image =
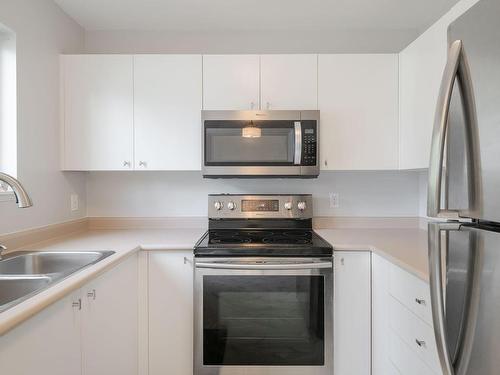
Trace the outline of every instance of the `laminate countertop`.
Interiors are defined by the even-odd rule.
[[[184,229],[147,229],[91,230],[62,237],[36,244],[16,250],[53,251],[83,251],[112,250],[114,254],[95,264],[79,271],[30,298],[5,311],[0,314],[0,336],[6,332],[51,304],[84,285],[99,275],[105,272],[129,256],[140,251],[147,251],[190,250],[206,230],[202,228]],[[333,245],[335,251],[371,251],[382,256],[390,261],[426,281],[428,280],[427,252],[427,232],[420,229],[320,229],[316,232]]]

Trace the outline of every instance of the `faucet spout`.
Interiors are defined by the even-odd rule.
[[[0,181],[4,182],[11,187],[15,195],[17,204],[19,208],[27,208],[33,205],[30,197],[27,192],[19,181],[13,177],[7,174],[0,172]]]

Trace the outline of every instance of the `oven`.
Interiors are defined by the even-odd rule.
[[[230,257],[220,258],[201,257],[195,258],[194,323],[194,375],[331,375],[333,371],[333,264],[331,257],[288,258],[258,257]]]
[[[288,177],[311,178],[319,176],[319,111],[202,111],[203,132],[202,137],[202,166],[203,176],[211,178],[246,177]]]

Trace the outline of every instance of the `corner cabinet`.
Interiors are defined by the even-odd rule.
[[[63,143],[62,148],[62,170],[129,170],[133,168],[133,141],[134,133],[133,100],[134,95],[133,84],[133,55],[63,55],[61,59],[61,114]]]
[[[340,375],[370,375],[371,351],[371,276],[371,253],[367,251],[338,251],[334,253],[335,262],[334,275],[334,373]]]
[[[98,278],[55,303],[0,337],[0,374],[23,375],[40,374],[69,375],[97,375],[106,374],[137,375],[137,341],[138,323],[137,316],[138,302],[137,285],[137,256],[133,255]]]
[[[394,54],[364,54],[348,55],[336,54],[334,55],[319,55],[318,75],[319,79],[319,108],[321,112],[320,146],[321,170],[398,170],[398,152],[399,148],[398,129],[398,56]]]

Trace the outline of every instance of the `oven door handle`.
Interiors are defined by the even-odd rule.
[[[293,263],[285,263],[281,264],[277,263],[273,264],[240,263],[222,263],[196,262],[195,264],[196,268],[219,269],[249,270],[289,270],[312,269],[324,269],[333,268],[332,262],[315,262]]]

